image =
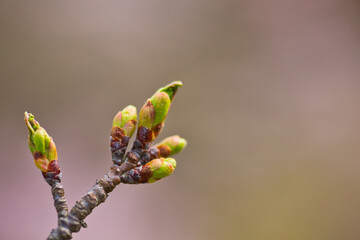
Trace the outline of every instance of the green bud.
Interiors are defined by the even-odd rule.
[[[144,165],[144,167],[147,165],[152,173],[151,177],[149,178],[147,182],[150,183],[154,182],[170,175],[171,174],[172,174],[176,167],[176,163],[175,159],[171,158],[165,158],[167,159],[161,158],[159,159],[155,159]]]
[[[114,118],[112,127],[111,132],[110,144],[110,148],[112,155],[112,159],[114,163],[120,165],[123,163],[123,159],[130,139],[134,132],[136,128],[137,118],[137,114],[136,109],[133,105],[129,105],[122,110],[117,113]]]
[[[44,128],[40,127],[35,131],[35,132],[33,136],[33,140],[34,144],[36,147],[36,151],[38,151],[44,155],[47,155],[47,150],[46,145],[48,145],[49,147],[50,137],[47,133]]]
[[[152,104],[150,99],[147,100],[147,101],[141,109],[139,113],[139,127],[145,127],[150,130],[152,129],[153,121],[154,123],[155,114],[155,110],[153,104]]]
[[[168,94],[167,94],[163,92],[157,92],[151,97],[150,101],[154,107],[155,114],[154,112],[154,118],[152,124],[152,128],[153,128],[159,124],[164,122],[169,110],[171,102]]]
[[[147,101],[141,109],[139,115],[139,125],[138,138],[143,142],[147,143],[152,141],[158,136],[162,129],[170,107],[172,101],[178,88],[182,86],[182,82],[178,81],[170,84],[156,91],[154,95],[149,99]]]
[[[177,135],[176,135],[174,136],[173,136],[166,138],[157,145],[155,146],[159,151],[159,156],[162,157],[167,157],[178,153],[183,150],[186,146],[187,145],[187,141],[183,138],[181,138]]]
[[[151,102],[153,105],[155,109],[155,117],[154,121],[153,126],[154,127],[163,122],[164,122],[170,107],[170,105],[176,93],[178,88],[182,86],[182,82],[180,81],[175,81],[166,86],[159,89],[156,92],[151,98]]]
[[[35,120],[33,114],[25,112],[25,122],[28,128],[29,132],[29,146],[30,150],[33,155],[35,162],[36,166],[43,172],[49,172],[49,165],[51,161],[56,160],[57,162],[57,152],[55,144],[44,128],[41,127],[39,123]]]
[[[113,127],[119,127],[124,130],[124,134],[127,136],[131,137],[136,127],[136,122],[137,116],[136,107],[129,105],[121,111],[118,112],[115,116],[113,120]]]
[[[172,174],[176,167],[176,163],[175,159],[171,158],[157,158],[159,159],[154,159],[149,162],[143,166],[137,167],[123,174],[120,179],[122,183],[127,184],[135,184],[152,183],[157,181]]]

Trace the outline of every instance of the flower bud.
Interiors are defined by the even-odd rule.
[[[181,82],[177,81],[170,84],[156,91],[154,95],[149,99],[147,101],[141,109],[139,115],[138,138],[142,143],[147,144],[151,142],[158,136],[162,129],[172,101],[175,94],[178,88],[182,86]]]
[[[131,137],[133,134],[136,128],[137,120],[137,111],[135,106],[129,105],[129,106],[125,108],[122,112],[123,112],[122,121],[122,128],[124,129],[125,135]]]
[[[136,111],[136,107],[129,105],[121,111],[118,112],[115,116],[113,120],[113,127],[119,127],[124,130],[124,135],[131,137],[135,130],[136,124],[137,115]]]
[[[152,183],[159,180],[172,174],[176,167],[176,163],[175,159],[171,158],[160,158],[158,159],[153,159],[148,163],[144,165],[131,170],[121,176],[121,182],[129,184],[148,183]]]
[[[51,173],[51,178],[60,180],[60,170],[58,166],[58,159],[56,147],[54,142],[52,138],[48,134],[45,129],[41,127],[39,123],[35,120],[33,114],[25,112],[25,122],[28,128],[29,132],[29,147],[32,154],[34,158],[35,164],[42,172],[45,178],[46,173]],[[46,179],[49,184],[48,178]]]
[[[158,125],[159,124],[163,123],[165,120],[169,110],[171,102],[169,95],[166,93],[157,91],[151,98],[150,97],[151,102],[154,107],[154,112],[155,110],[154,116],[153,114],[154,118],[152,124],[152,129]]]
[[[159,158],[160,157],[168,157],[172,155],[176,154],[183,150],[186,146],[187,145],[187,141],[183,138],[181,138],[177,135],[176,135],[174,136],[173,136],[166,138],[158,144],[153,147],[157,149]]]
[[[110,148],[111,146],[112,158],[114,163],[119,165],[122,163],[125,152],[131,136],[132,136],[135,130],[137,121],[136,122],[137,116],[136,109],[133,105],[129,105],[121,111],[118,112],[114,117],[111,131]]]
[[[159,160],[157,161],[153,161],[157,159],[155,159],[149,162],[150,168],[151,169],[153,173],[152,176],[148,181],[149,183],[154,182],[170,175],[171,174],[172,174],[176,167],[176,163],[175,159],[171,158],[165,158],[167,159],[161,158],[156,160]]]

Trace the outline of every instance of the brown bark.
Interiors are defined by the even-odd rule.
[[[58,219],[66,217],[68,213],[68,207],[67,202],[64,195],[64,188],[61,183],[60,181],[54,180],[53,180],[51,184],[51,190],[53,197],[54,201],[54,205],[56,209],[58,215]]]
[[[72,233],[80,231],[81,227],[86,227],[83,221],[92,211],[96,207],[100,204],[105,201],[108,196],[108,193],[112,192],[116,186],[120,183],[120,176],[129,170],[137,166],[137,159],[129,157],[127,161],[120,166],[116,165],[113,165],[108,173],[101,179],[96,181],[96,184],[91,187],[87,193],[83,196],[81,200],[76,202],[75,205],[67,215],[66,217],[60,217],[57,228],[52,230],[50,234],[47,239],[50,240],[66,240],[72,238]]]

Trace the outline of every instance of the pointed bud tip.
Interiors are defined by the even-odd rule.
[[[165,87],[173,86],[182,87],[183,83],[180,81],[173,81],[173,82],[169,84],[166,86]]]
[[[175,81],[171,83],[162,88],[159,89],[158,92],[164,92],[168,94],[171,101],[172,101],[177,91],[177,89],[183,85],[181,81]]]
[[[40,124],[34,119],[34,115],[30,113],[26,112],[24,114],[24,119],[28,129],[31,135],[32,134],[40,127]]]

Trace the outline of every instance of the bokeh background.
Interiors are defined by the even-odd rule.
[[[174,80],[183,80],[184,86],[178,92],[160,138],[175,134],[185,137],[189,143],[187,149],[177,157],[178,167],[172,176],[155,184],[138,186],[119,186],[86,220],[89,227],[74,235],[74,239],[179,239],[312,240],[360,239],[360,94],[360,5],[358,1],[336,0],[268,0],[100,1],[10,1],[0,0],[0,212],[0,239],[45,239],[52,228],[56,227],[56,216],[49,188],[34,165],[27,144],[27,131],[23,121],[23,111],[31,111],[53,137],[57,145],[67,199],[71,206],[100,178],[106,173],[111,163],[108,142],[112,118],[117,111],[129,104],[141,107],[156,89]]]

